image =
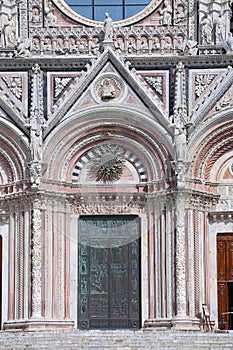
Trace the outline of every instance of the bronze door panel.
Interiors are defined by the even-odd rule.
[[[139,231],[139,218],[135,216],[93,216],[91,217],[81,217],[79,224],[79,288],[78,325],[80,329],[90,329],[139,328],[140,324],[140,305],[139,292],[140,288],[139,271],[140,254],[139,247],[140,242]]]

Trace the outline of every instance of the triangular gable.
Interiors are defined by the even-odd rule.
[[[192,114],[191,120],[190,120],[193,125],[197,125],[200,121],[204,120],[205,118],[210,112],[217,104],[232,85],[233,83],[233,69],[232,67],[228,67],[228,69],[224,72],[213,86],[209,89],[207,93],[203,95],[199,102],[196,106]]]
[[[1,108],[5,111],[9,118],[18,124],[22,128],[24,128],[24,124],[28,114],[27,98],[28,90],[28,84],[27,73],[3,72],[0,75],[0,100]]]
[[[168,127],[169,123],[168,118],[165,112],[160,99],[145,81],[137,72],[134,68],[130,69],[130,62],[124,62],[108,47],[94,62],[91,66],[87,66],[87,72],[82,71],[80,76],[75,79],[68,91],[65,91],[61,98],[56,101],[56,108],[50,116],[47,126],[46,133],[48,134],[51,129],[69,112],[76,102],[91,85],[96,78],[100,75],[107,63],[111,63],[116,70],[120,79],[120,76],[138,97],[139,95],[142,102],[150,111],[156,120],[170,132]],[[146,83],[147,88],[144,87]]]

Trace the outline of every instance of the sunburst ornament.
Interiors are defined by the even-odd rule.
[[[119,147],[115,145],[102,145],[96,152],[96,157],[91,161],[90,172],[92,179],[98,182],[107,183],[111,183],[117,181],[121,178],[123,170],[124,160],[121,155],[121,151]]]

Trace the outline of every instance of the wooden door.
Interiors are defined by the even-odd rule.
[[[93,216],[89,217],[82,217],[79,221],[79,268],[78,279],[79,283],[78,314],[78,327],[81,329],[105,329],[128,328],[139,328],[140,324],[140,300],[139,296],[140,286],[140,276],[139,272],[140,262],[140,256],[139,219],[134,216]]]
[[[217,269],[218,291],[218,320],[219,328],[224,329],[233,329],[233,316],[230,314],[223,314],[229,312],[233,312],[233,234],[219,234],[217,237]]]

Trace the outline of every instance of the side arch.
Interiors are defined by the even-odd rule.
[[[27,137],[17,128],[13,124],[6,120],[0,117],[0,127],[2,131],[0,135],[0,185],[9,184],[14,182],[21,181],[25,178],[25,164],[30,161],[30,156],[29,145]]]
[[[189,158],[192,165],[189,172],[189,177],[194,178],[201,179],[207,181],[217,181],[217,175],[218,171],[215,164],[223,156],[233,149],[233,137],[232,120],[232,116],[227,115],[225,118],[220,117],[220,121],[217,120],[211,121],[196,133],[193,136],[189,144]],[[214,170],[215,176],[213,173]]]

